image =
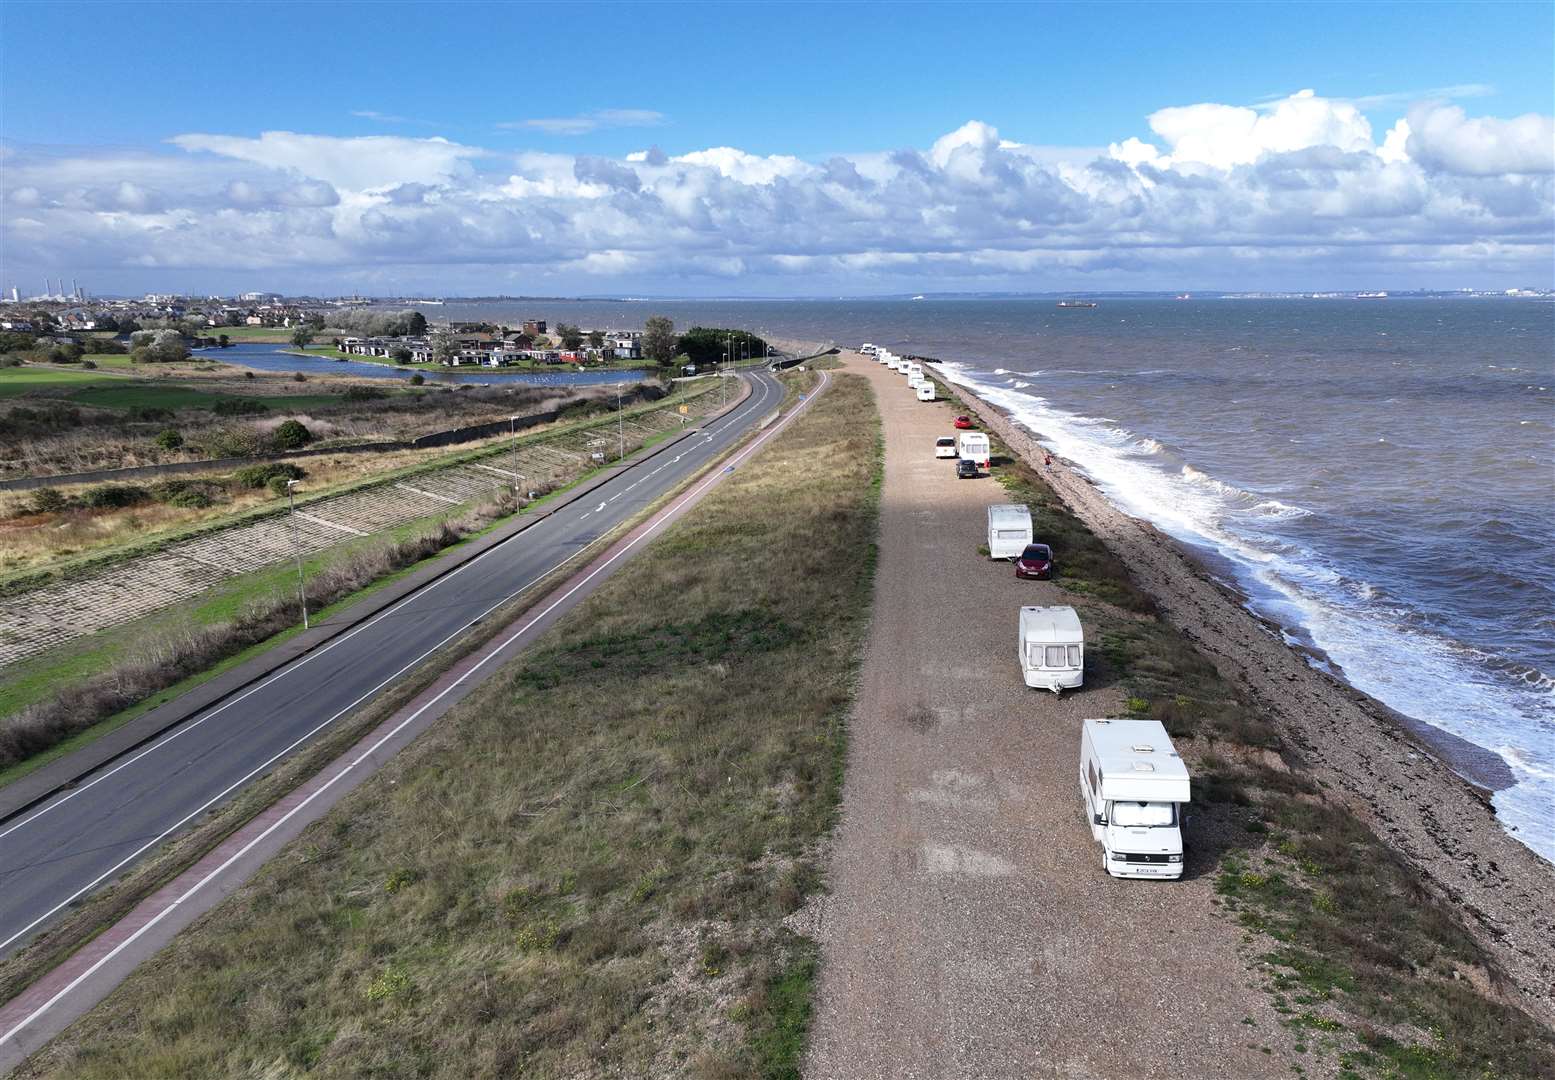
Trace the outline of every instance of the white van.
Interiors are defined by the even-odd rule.
[[[987,507],[988,545],[990,558],[998,560],[1018,558],[1033,539],[1033,528],[1029,508],[1023,504],[997,504]]]
[[[921,402],[932,402],[936,400],[935,389],[933,383],[927,377],[921,377],[916,389],[917,400]]]
[[[1018,657],[1025,683],[1028,687],[1049,689],[1056,693],[1080,687],[1083,681],[1084,645],[1083,630],[1077,614],[1071,606],[1025,606],[1020,608]]]
[[[874,356],[877,351],[877,347],[871,343],[866,342],[859,347],[858,352],[863,355],[870,356]]]
[[[937,438],[935,445],[935,458],[957,458],[956,439],[950,435]]]
[[[988,469],[991,455],[989,438],[984,432],[961,432],[958,437],[958,456],[963,459],[972,460],[979,468]]]
[[[1181,827],[1184,807],[1190,802],[1190,776],[1163,726],[1159,721],[1088,719],[1082,725],[1079,779],[1086,815],[1094,839],[1102,846],[1104,867],[1114,877],[1180,878],[1183,871],[1184,849]]]

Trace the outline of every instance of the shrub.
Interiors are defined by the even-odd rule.
[[[226,427],[203,433],[200,445],[207,457],[240,457],[253,456],[270,448],[255,429],[245,426]]]
[[[307,381],[306,377],[303,372],[298,371],[293,373],[292,377],[292,381],[300,383]]]
[[[159,482],[151,487],[151,496],[157,501],[182,508],[201,509],[214,505],[218,498],[219,490],[206,482],[169,479]]]
[[[245,371],[244,374],[245,379],[252,380],[256,377],[254,371]]]
[[[30,509],[37,513],[54,513],[62,511],[68,507],[68,500],[58,489],[50,487],[44,487],[36,490],[32,495],[30,501]]]
[[[276,446],[282,449],[299,449],[312,440],[312,433],[300,422],[294,419],[289,419],[282,423],[274,432],[273,439]]]
[[[344,400],[356,402],[381,399],[386,396],[384,391],[376,387],[366,386],[351,386],[344,391],[343,396]]]
[[[288,494],[289,486],[293,481],[284,476],[276,475],[269,478],[266,484],[269,491],[274,495],[279,497]]]
[[[306,474],[303,469],[290,463],[266,463],[238,469],[233,475],[234,482],[241,487],[255,489],[266,487],[272,478],[279,477],[285,479],[302,479]]]
[[[145,422],[171,421],[175,415],[169,409],[154,407],[133,406],[126,411],[125,418],[130,421]]]
[[[147,501],[151,498],[150,493],[144,488],[137,485],[120,485],[110,484],[90,489],[81,498],[82,504],[92,509],[119,509]]]
[[[154,439],[157,446],[166,450],[176,450],[183,446],[184,440],[180,432],[175,429],[169,428],[160,432]]]
[[[221,416],[241,416],[263,414],[269,412],[269,407],[263,403],[252,399],[232,399],[219,401],[211,408],[214,413]]]
[[[409,381],[411,385],[419,386],[425,384],[425,377],[419,372],[412,375]]]
[[[98,365],[94,362],[90,360],[81,360],[81,367],[85,369],[96,369]]]

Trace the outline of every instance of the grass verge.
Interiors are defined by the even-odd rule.
[[[1101,646],[1088,653],[1087,685],[1122,684],[1130,715],[1161,720],[1194,771],[1194,811],[1188,836],[1191,862],[1215,874],[1219,903],[1247,930],[1246,947],[1281,1015],[1301,1035],[1297,1047],[1340,1075],[1412,1078],[1555,1077],[1555,1034],[1515,1006],[1515,991],[1464,927],[1460,915],[1424,887],[1419,876],[1353,813],[1326,798],[1255,701],[1224,679],[1190,641],[1156,614],[1156,605],[1128,576],[1127,569],[1068,509],[1037,472],[1020,460],[1007,458],[993,469],[1013,500],[1029,505],[1036,540],[1053,544],[1060,568],[1058,579]]]
[[[875,552],[879,432],[867,383],[845,375],[779,441],[786,452],[752,459],[530,651],[487,683],[420,740],[23,1070],[22,1076],[227,1075],[263,1062],[277,1073],[435,1075],[795,1075],[806,1022],[814,949],[781,927],[820,880],[819,841],[831,825],[840,788],[844,719],[866,623]]]

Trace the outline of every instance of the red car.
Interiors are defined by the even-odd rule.
[[[1017,577],[1042,580],[1050,579],[1055,569],[1055,563],[1050,548],[1045,544],[1032,543],[1026,546],[1023,552],[1015,561],[1015,572]]]
[[[962,415],[955,418],[953,425],[956,429],[970,429],[975,426],[969,416]]]

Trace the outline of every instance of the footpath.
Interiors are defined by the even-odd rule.
[[[1016,580],[1010,565],[981,556],[987,505],[1009,501],[994,479],[956,480],[953,462],[932,457],[935,437],[953,433],[950,406],[917,402],[898,373],[846,353],[844,367],[872,380],[886,439],[873,624],[850,728],[847,776],[829,876],[831,893],[811,915],[823,956],[805,1075],[816,1078],[1041,1077],[1289,1077],[1295,1054],[1291,1038],[1238,951],[1240,931],[1215,913],[1212,868],[1190,854],[1182,882],[1111,880],[1083,820],[1077,777],[1080,724],[1084,718],[1123,715],[1125,702],[1117,686],[1089,687],[1061,697],[1025,687],[1014,658],[1018,606],[1074,602],[1057,583]]]

